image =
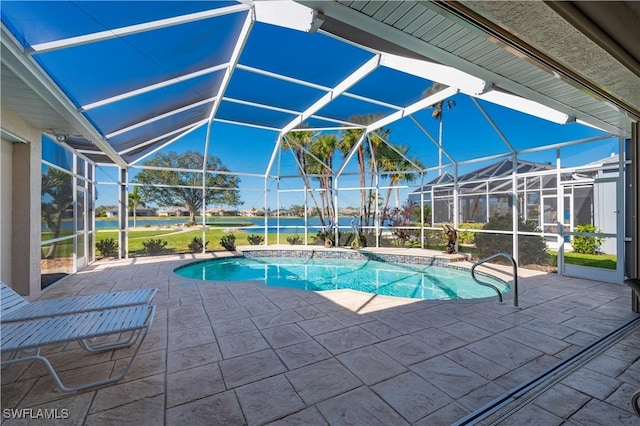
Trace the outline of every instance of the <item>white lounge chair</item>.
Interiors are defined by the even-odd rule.
[[[1,362],[2,366],[22,362],[39,361],[43,363],[51,375],[57,387],[64,392],[72,392],[112,383],[122,379],[128,372],[153,322],[155,306],[140,305],[136,306],[60,316],[43,319],[2,324],[0,330],[0,352],[10,354]],[[130,346],[137,342],[137,346],[129,362],[122,373],[116,376],[71,387],[64,385],[48,359],[40,353],[41,349],[49,345],[71,342],[78,341],[85,350],[92,352],[105,351]],[[95,346],[90,346],[89,339],[130,332],[132,334],[124,341],[118,341]]]
[[[29,302],[4,283],[0,283],[0,323],[21,321],[100,310],[121,307],[150,304],[158,289],[145,289],[97,294],[39,301]]]

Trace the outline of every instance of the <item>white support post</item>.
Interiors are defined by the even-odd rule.
[[[489,221],[491,216],[490,211],[490,203],[489,186],[489,182],[485,180],[484,185],[485,191],[485,201],[486,205],[485,214],[485,220],[488,224]]]
[[[556,207],[557,211],[556,218],[556,226],[558,227],[557,234],[558,252],[557,263],[558,263],[557,272],[560,275],[564,275],[564,228],[559,219],[560,215],[563,214],[564,197],[561,182],[561,151],[559,147],[556,151]]]
[[[303,211],[304,219],[304,229],[305,233],[304,238],[304,245],[307,246],[308,244],[308,212],[307,208],[308,198],[308,188],[304,187],[304,198],[303,196],[304,203],[304,213]]]
[[[264,194],[265,198],[264,211],[264,231],[265,245],[268,245],[268,180],[276,160],[280,155],[280,149],[283,141],[284,133],[279,133],[266,170],[264,177]]]
[[[337,175],[333,178],[334,186],[334,216],[332,219],[334,223],[334,247],[339,247],[339,219],[338,212],[339,208],[338,203],[338,180],[339,176]]]
[[[517,167],[518,161],[516,153],[513,153],[512,162],[512,206],[511,210],[512,212],[512,233],[513,257],[518,264],[519,260],[519,248],[518,244],[519,238],[518,232],[519,224],[517,189]]]
[[[430,227],[435,227],[435,201],[434,197],[435,193],[434,189],[434,185],[432,185],[430,191],[431,189],[431,210],[432,210]]]
[[[616,254],[618,259],[626,259],[625,252],[625,214],[624,216],[625,208],[625,142],[623,137],[619,137],[618,146],[618,177],[616,181]],[[624,261],[617,261],[617,284],[623,283],[624,279],[625,269]]]
[[[201,171],[203,175],[202,186],[202,254],[206,254],[206,210],[207,206],[206,199],[206,186],[207,174],[206,170]]]
[[[441,110],[439,118],[438,137],[438,176],[442,176],[442,170],[443,138],[443,113]]]
[[[458,178],[459,172],[457,164],[454,164],[454,187],[453,192],[454,208],[453,217],[454,215],[453,225],[454,229],[458,229],[459,225],[459,205],[460,201],[459,196],[459,183]],[[454,249],[457,254],[458,251],[458,241],[456,240],[455,244]]]
[[[380,236],[380,222],[381,220],[379,208],[379,184],[380,174],[378,170],[376,170],[375,181],[375,212],[374,216],[375,220],[375,236],[376,248],[380,248],[379,234]]]
[[[78,235],[78,231],[77,226],[78,222],[77,193],[77,155],[74,153],[72,153],[72,175],[73,180],[72,187],[72,204],[73,208],[72,213],[73,220],[72,227],[73,236],[72,243],[72,272],[77,272],[78,268]]]
[[[269,176],[265,175],[264,180],[264,196],[265,200],[264,205],[264,213],[265,211],[264,218],[264,245],[267,246],[269,245],[268,240],[268,216],[267,212],[268,206],[268,177]]]
[[[424,225],[425,227],[424,218],[424,174],[422,171],[420,174],[421,178],[420,179],[420,189],[421,187],[420,194],[420,222],[421,226],[420,229],[421,247],[422,249],[426,248],[424,246]]]
[[[126,168],[119,168],[119,219],[119,259],[128,258],[128,173]]]

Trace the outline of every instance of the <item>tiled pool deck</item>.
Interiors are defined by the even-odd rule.
[[[214,283],[191,280],[175,275],[172,270],[195,259],[212,258],[212,254],[143,258],[97,263],[59,283],[42,297],[49,298],[157,286],[155,322],[129,374],[118,384],[74,394],[59,393],[41,365],[14,365],[2,370],[2,408],[68,408],[69,419],[56,421],[60,424],[213,425],[269,424],[446,425],[453,423],[576,351],[599,336],[636,317],[630,307],[630,291],[627,287],[520,269],[520,309],[490,300],[462,301],[417,301],[390,298],[344,290],[317,293],[262,286],[254,283]],[[640,387],[640,330],[635,330],[531,399],[529,404],[499,424],[530,425],[640,424],[630,408],[631,395]],[[118,371],[130,349],[87,355],[75,343],[47,350],[53,363],[70,383]]]

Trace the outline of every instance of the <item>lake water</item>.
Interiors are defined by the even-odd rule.
[[[252,223],[253,225],[242,229],[243,232],[252,233],[264,232],[265,221],[263,217],[222,217],[220,218],[207,218],[207,223]],[[172,226],[184,224],[188,221],[187,217],[159,219],[149,220],[151,219],[137,218],[136,223],[138,228],[147,225],[152,227],[161,226]],[[279,221],[282,233],[304,233],[304,219],[295,217],[279,218]],[[114,220],[96,220],[96,229],[118,228],[118,222],[115,218]],[[308,218],[309,232],[314,233],[320,229],[321,223],[319,217]],[[270,233],[276,233],[275,228],[278,222],[278,218],[269,217],[267,223]],[[350,227],[352,217],[341,217],[338,221],[339,225],[345,227]],[[133,227],[133,219],[129,218],[128,227]],[[199,225],[202,222],[197,221]]]

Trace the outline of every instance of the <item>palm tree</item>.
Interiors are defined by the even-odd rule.
[[[135,186],[132,192],[128,196],[128,203],[129,209],[133,211],[133,227],[136,228],[136,224],[137,206],[146,207],[146,205],[142,199],[142,197],[138,191],[138,186]]]
[[[325,134],[312,138],[309,151],[312,155],[308,160],[309,172],[318,175],[318,180],[322,189],[324,189],[322,199],[322,207],[325,211],[326,217],[332,217],[334,213],[333,190],[333,161],[338,142],[337,137],[332,134]]]
[[[317,136],[317,132],[309,131],[292,131],[285,136],[282,143],[282,150],[290,150],[293,154],[301,176],[307,190],[311,190],[311,184],[308,176],[310,167],[309,163],[313,158],[304,151],[309,149],[313,139]],[[327,226],[324,210],[320,208],[320,205],[313,191],[308,191],[317,212],[323,227]]]
[[[372,135],[364,141],[357,147],[356,152],[359,174],[361,192],[360,195],[360,207],[361,213],[358,224],[360,229],[369,226],[373,213],[373,189],[366,190],[367,184],[366,179],[367,173],[369,176],[369,188],[373,187],[372,183],[375,175],[375,160],[370,156],[376,157],[375,153],[378,146],[381,142],[379,138]],[[342,132],[338,146],[342,154],[343,158],[346,158],[362,135],[363,130],[359,129],[347,129]],[[381,114],[369,114],[365,115],[357,115],[349,118],[350,122],[366,125],[373,123],[381,118]],[[386,129],[380,129],[379,132],[386,136],[389,134],[390,130]]]
[[[409,147],[401,145],[394,145],[393,148],[385,144],[380,151],[379,166],[381,170],[389,172],[389,187],[385,199],[383,211],[387,210],[390,200],[392,191],[395,189],[395,207],[400,208],[399,191],[398,184],[414,182],[417,176],[413,173],[405,173],[416,168],[414,166],[423,167],[422,163],[416,159],[408,160],[408,155]]]
[[[442,151],[443,117],[443,112],[445,107],[449,110],[456,106],[456,102],[452,99],[437,102],[433,107],[432,118],[439,120],[439,127],[438,142],[440,146],[438,152],[439,156],[438,161],[439,168],[438,174],[442,174]],[[448,87],[441,83],[435,82],[423,92],[423,99]]]
[[[356,152],[360,183],[360,211],[359,226],[361,229],[363,225],[362,220],[362,214],[366,204],[366,200],[367,196],[366,192],[365,169],[365,158],[364,143],[361,143],[357,148]],[[363,130],[359,129],[349,129],[342,131],[340,140],[338,144],[342,157],[346,159],[346,158],[362,135]],[[358,118],[353,116],[351,120],[357,122]]]

